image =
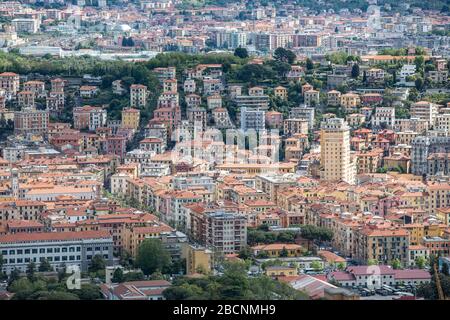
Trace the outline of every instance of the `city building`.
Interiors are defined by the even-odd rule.
[[[350,136],[348,124],[343,119],[337,118],[330,118],[323,122],[321,126],[321,134],[320,138],[321,150],[321,165],[323,169],[323,179],[329,181],[344,181],[351,184],[355,184],[355,165],[350,154]]]

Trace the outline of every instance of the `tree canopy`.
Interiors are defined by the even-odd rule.
[[[276,299],[283,300],[303,300],[307,299],[307,295],[290,287],[284,283],[276,281],[266,276],[248,277],[245,264],[240,262],[226,263],[223,275],[217,276],[211,276],[200,278],[187,278],[185,277],[175,280],[172,286],[163,292],[164,297],[169,300],[198,300],[202,299],[211,300],[272,300]]]
[[[171,258],[169,253],[162,243],[160,239],[145,239],[141,244],[138,249],[136,260],[136,266],[140,268],[145,275],[150,275],[157,271],[162,271],[170,266],[171,262]]]

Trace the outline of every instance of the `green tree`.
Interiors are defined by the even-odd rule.
[[[375,259],[368,259],[367,264],[368,265],[370,266],[377,265],[380,263]]]
[[[36,264],[34,262],[30,262],[27,266],[27,267],[26,271],[27,277],[30,281],[34,281],[35,279]]]
[[[417,256],[415,259],[415,265],[420,269],[424,269],[426,264],[426,259],[422,256]]]
[[[245,48],[240,47],[236,48],[234,52],[234,56],[238,57],[242,59],[245,59],[249,57],[248,52],[246,48]]]
[[[122,268],[116,268],[113,274],[112,282],[115,283],[119,283],[123,282],[124,278],[124,274]]]
[[[144,279],[144,274],[141,272],[129,272],[124,274],[124,282],[131,281],[139,281]]]
[[[138,249],[136,260],[136,266],[140,268],[145,275],[149,275],[157,271],[162,271],[171,264],[171,258],[168,252],[159,239],[145,239],[141,244]]]
[[[279,256],[282,257],[288,257],[288,252],[286,248],[284,246],[283,248],[280,252]]]
[[[94,255],[91,261],[90,268],[88,269],[92,272],[96,272],[105,270],[106,266],[106,262],[102,255],[96,254],[98,255]]]
[[[415,81],[415,88],[419,91],[421,91],[422,90],[424,86],[424,82],[422,78],[421,77],[417,77],[417,79]]]
[[[309,72],[310,71],[314,69],[314,65],[313,61],[309,58],[307,58],[306,63],[306,68]]]
[[[53,269],[51,265],[47,259],[45,259],[41,261],[38,269],[39,272],[45,272],[52,271]]]
[[[342,271],[343,270],[345,269],[345,264],[343,262],[339,262],[337,265],[337,268]]]
[[[33,291],[33,287],[32,282],[27,278],[23,277],[19,279],[11,283],[12,284],[8,287],[8,291],[15,293],[24,292],[30,293]]]
[[[10,286],[11,284],[12,283],[17,280],[20,279],[20,271],[16,268],[10,273],[8,283]]]
[[[246,246],[242,248],[239,253],[239,258],[245,260],[250,259],[252,256],[252,251],[250,247],[248,246]]]
[[[359,77],[360,73],[360,69],[359,65],[355,63],[352,67],[351,74],[352,78],[358,79],[357,78]]]
[[[48,291],[42,291],[37,293],[37,295],[33,296],[33,300],[80,300],[80,299],[76,294],[68,292],[60,291],[46,292]],[[16,296],[13,297],[16,298]]]
[[[402,266],[401,261],[398,259],[394,259],[393,261],[392,259],[391,265],[393,268],[394,269],[400,269]]]
[[[442,264],[441,271],[441,273],[445,275],[445,276],[449,276],[449,268],[447,263],[443,263],[445,264]]]
[[[93,284],[83,284],[80,289],[76,290],[73,290],[72,294],[73,293],[81,300],[95,300],[102,299],[102,295],[98,286]]]
[[[111,87],[113,80],[114,82],[114,77],[111,75],[104,75],[102,78],[102,82],[101,87],[102,89],[106,89]]]
[[[294,63],[296,59],[296,55],[290,50],[280,47],[279,47],[274,51],[273,58],[276,60],[287,63],[292,64]]]
[[[417,72],[422,73],[423,73],[425,61],[423,56],[416,56],[414,63],[415,63]]]
[[[318,261],[312,261],[310,265],[313,270],[317,272],[321,271],[323,269],[322,264]]]

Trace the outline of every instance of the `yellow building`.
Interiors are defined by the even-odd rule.
[[[440,208],[436,210],[436,215],[438,219],[444,223],[447,227],[450,226],[450,207],[446,207],[448,208]]]
[[[266,275],[270,277],[289,276],[294,276],[298,275],[297,269],[293,267],[279,266],[271,266],[266,268]]]
[[[348,94],[343,94],[340,98],[340,103],[344,110],[348,113],[355,111],[359,106],[361,102],[360,97],[358,94],[352,93],[346,93]]]
[[[133,258],[136,257],[137,252],[140,244],[147,238],[154,238],[159,236],[163,232],[169,232],[173,230],[170,226],[163,224],[155,226],[134,227],[125,228],[123,232],[123,249],[129,253],[130,253]]]
[[[355,259],[363,263],[366,263],[370,260],[375,260],[382,264],[387,264],[396,259],[400,260],[403,266],[408,264],[408,254],[407,249],[409,245],[409,233],[404,229],[374,229],[370,228],[364,228],[355,233],[355,251],[356,249]]]
[[[340,104],[341,92],[340,92],[336,90],[332,90],[327,93],[327,101],[328,105],[333,106],[337,106]]]
[[[343,119],[337,118],[331,118],[323,122],[321,128],[321,153],[322,179],[329,181],[344,181],[350,184],[355,184],[356,167],[354,162],[352,161],[350,153],[350,130],[347,124]]]
[[[409,235],[409,241],[410,245],[419,245],[424,236],[424,225],[420,223],[414,223],[410,224],[407,224],[402,227],[406,229]]]
[[[274,94],[275,96],[280,98],[284,100],[287,99],[287,89],[281,86],[277,86],[279,87],[274,88]]]
[[[259,245],[252,247],[253,254],[256,256],[263,254],[271,258],[275,258],[282,257],[284,252],[285,257],[296,257],[301,256],[304,250],[300,245],[294,244],[276,243],[278,244],[269,244]]]
[[[196,247],[187,243],[184,243],[182,251],[182,258],[186,260],[186,274],[191,275],[195,273],[200,273],[207,274],[211,271],[212,261],[212,251],[201,247]]]
[[[217,164],[216,169],[220,170],[224,170],[232,172],[244,172],[248,174],[256,174],[273,172],[278,173],[295,173],[296,169],[296,164],[291,162],[279,162],[281,163],[264,164],[242,163],[244,164],[234,163],[229,163],[218,165]]]
[[[306,106],[315,106],[319,105],[320,100],[320,96],[319,91],[312,89],[313,90],[306,91],[304,94],[304,102]]]
[[[434,214],[436,214],[438,208],[447,208],[450,203],[450,184],[446,183],[439,183],[435,182],[428,185],[427,189],[429,197],[428,198],[429,210]]]
[[[122,121],[121,126],[124,128],[137,130],[139,126],[140,118],[140,111],[136,109],[132,108],[126,108],[122,110]]]

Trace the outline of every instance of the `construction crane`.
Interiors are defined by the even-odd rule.
[[[441,300],[446,300],[446,298],[443,291],[441,284],[438,269],[436,261],[433,265],[434,271],[435,280],[438,293],[438,299]]]

